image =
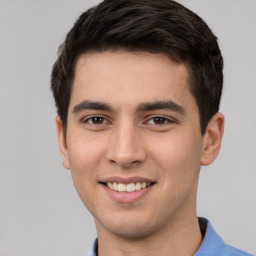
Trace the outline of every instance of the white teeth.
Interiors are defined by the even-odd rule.
[[[127,186],[125,184],[119,183],[118,185],[118,189],[116,189],[120,192],[126,192],[127,190]]]
[[[109,188],[113,190],[113,183],[108,182],[107,185]]]
[[[136,189],[137,191],[141,189],[141,183],[137,182],[136,185]]]
[[[116,192],[118,189],[118,184],[117,183],[113,183],[113,188]]]
[[[107,186],[112,190],[114,190],[120,192],[131,192],[138,191],[147,187],[151,185],[151,183],[142,182],[142,183],[139,182],[135,183],[131,183],[127,184],[119,183],[113,182],[115,183],[109,182],[108,181]]]
[[[134,183],[129,183],[131,184],[127,184],[126,189],[127,192],[133,192],[137,189],[136,188]]]

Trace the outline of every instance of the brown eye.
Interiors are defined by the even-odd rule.
[[[105,119],[101,117],[92,117],[91,120],[92,123],[98,125],[103,124],[105,121]]]
[[[154,124],[160,125],[165,124],[168,120],[166,118],[160,117],[154,117],[153,120]]]
[[[157,116],[150,118],[146,123],[150,125],[159,126],[159,127],[161,126],[168,125],[175,122],[173,119],[168,118],[160,116]]]
[[[93,116],[89,118],[88,118],[82,122],[85,124],[87,124],[85,123],[92,125],[102,125],[108,123],[106,119],[104,117],[98,116]]]

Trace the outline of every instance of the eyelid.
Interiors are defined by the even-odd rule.
[[[150,124],[153,125],[159,126],[164,125],[166,125],[174,123],[177,123],[177,120],[171,117],[167,117],[162,115],[156,115],[152,116],[149,116],[144,123],[145,125],[145,123],[149,123],[149,121],[155,119],[153,118],[158,118],[165,119],[166,122],[163,124]]]
[[[178,123],[178,122],[175,118],[168,116],[168,117],[164,115],[150,115],[145,118],[146,120],[142,123],[145,125],[149,125],[161,127],[162,126],[166,126],[174,123]],[[85,125],[87,124],[93,126],[101,126],[106,125],[113,124],[113,122],[110,118],[105,116],[106,115],[95,114],[93,115],[89,115],[84,117],[80,119],[80,123]],[[151,123],[149,122],[156,118],[164,119],[165,121],[163,124],[159,124]],[[101,118],[103,119],[103,123],[99,124],[94,124],[92,121],[93,118]]]
[[[87,116],[82,118],[80,122],[83,124],[87,124],[97,126],[104,125],[112,122],[108,119],[110,118],[108,118],[103,115],[99,115],[95,114],[97,115],[93,115]],[[104,122],[101,124],[95,124],[91,122],[88,122],[88,121],[93,119],[94,118],[100,118],[104,119]]]

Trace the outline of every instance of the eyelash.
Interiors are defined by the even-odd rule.
[[[92,116],[90,117],[89,117],[85,119],[82,120],[82,123],[86,124],[87,123],[91,125],[97,126],[107,124],[109,122],[105,117],[99,116]],[[93,118],[94,120],[97,119],[103,120],[103,123],[97,124],[98,123],[93,123]]]
[[[176,121],[172,119],[160,116],[154,116],[149,118],[142,124],[147,124],[157,126],[159,127],[167,125],[173,123],[177,122]],[[111,123],[107,118],[100,116],[91,116],[87,118],[82,120],[81,122],[84,124],[90,124],[88,125],[98,126],[105,125]],[[97,119],[99,119],[98,121],[102,123],[95,123],[93,122],[95,121],[97,122]],[[163,122],[157,124],[158,121]],[[155,123],[152,123],[153,122]]]
[[[156,116],[152,117],[145,122],[151,125],[163,126],[171,123],[172,123],[176,122],[172,119],[160,116]],[[148,123],[152,120],[153,122],[162,121],[163,123],[158,124],[154,123],[152,124]]]

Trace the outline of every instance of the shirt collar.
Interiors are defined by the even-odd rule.
[[[218,255],[218,250],[219,252],[224,245],[225,245],[224,242],[220,236],[216,233],[211,224],[209,220],[205,219],[206,218],[198,217],[201,230],[205,228],[203,227],[206,226],[205,233],[203,240],[200,247],[194,256],[198,256],[207,255],[207,256]]]
[[[87,255],[88,256],[97,256],[98,244],[98,239],[96,238],[93,243]]]

